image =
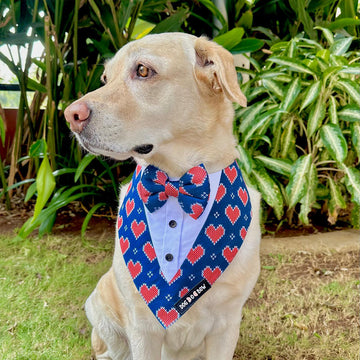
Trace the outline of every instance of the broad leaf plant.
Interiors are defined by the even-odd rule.
[[[360,53],[358,49],[352,50],[353,38],[349,36],[335,36],[327,28],[316,28],[326,36],[327,45],[323,46],[318,42],[307,39],[300,35],[287,42],[278,42],[270,48],[269,56],[263,67],[251,58],[252,69],[248,71],[251,80],[242,87],[249,101],[249,107],[237,111],[236,131],[239,137],[239,150],[242,168],[249,182],[256,186],[262,194],[263,200],[272,208],[277,220],[310,225],[311,213],[326,212],[328,221],[332,225],[336,224],[342,209],[351,214],[350,219],[352,226],[360,227],[360,172],[359,168],[360,150]]]

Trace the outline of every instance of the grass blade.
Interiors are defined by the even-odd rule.
[[[93,206],[86,216],[83,222],[81,229],[81,238],[84,239],[84,237],[88,224],[91,219],[93,215],[100,207],[108,205],[105,203],[97,203],[97,204]]]

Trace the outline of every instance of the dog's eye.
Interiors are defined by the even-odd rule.
[[[139,64],[137,68],[136,73],[138,77],[145,78],[149,76],[151,71],[149,68],[141,64]]]

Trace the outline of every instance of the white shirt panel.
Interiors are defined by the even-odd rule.
[[[206,220],[214,202],[220,180],[222,170],[215,173],[209,174],[210,188],[210,194],[208,203],[202,215],[196,220],[192,218],[189,214],[185,213],[179,204],[177,198],[169,197],[165,204],[159,209],[150,214],[145,205],[145,211],[150,232],[153,244],[162,273],[168,282],[173,278],[181,266],[193,245]],[[177,222],[175,227],[173,221]],[[179,179],[169,179],[174,181]]]

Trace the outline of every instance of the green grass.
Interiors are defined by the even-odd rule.
[[[359,319],[358,315],[359,293],[359,268],[358,253],[354,251],[346,253],[320,254],[300,253],[283,256],[262,256],[263,269],[259,280],[243,311],[243,320],[235,359],[242,360],[359,360]]]
[[[40,240],[31,240],[23,243],[15,244],[9,239],[2,237],[0,241],[0,359],[4,360],[23,359],[74,359],[90,359],[90,326],[85,316],[83,306],[86,299],[94,288],[99,278],[110,267],[112,250],[93,250],[82,245],[80,238],[51,237]]]
[[[359,360],[359,327],[358,314],[359,292],[359,265],[357,252],[312,254],[304,252],[262,256],[262,274],[244,309],[239,341],[234,359],[241,360]],[[87,360],[91,359],[90,340],[91,328],[84,313],[83,305],[99,279],[109,268],[112,258],[113,239],[107,240],[104,248],[104,242],[97,248],[82,244],[80,237],[50,236],[40,240],[34,239],[15,244],[12,239],[0,237],[0,360],[31,359],[37,360],[48,359]]]

